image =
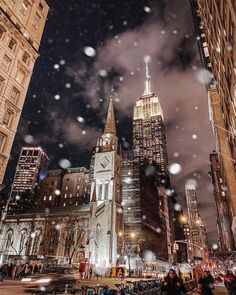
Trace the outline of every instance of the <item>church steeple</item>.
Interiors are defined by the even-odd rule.
[[[148,64],[150,60],[150,57],[149,56],[145,56],[144,58],[145,66],[145,80],[144,95],[147,95],[152,93],[151,90],[151,78],[149,74]]]
[[[104,130],[104,134],[110,133],[116,135],[116,125],[114,112],[113,99],[113,89],[110,98],[109,105],[108,109],[107,118]]]

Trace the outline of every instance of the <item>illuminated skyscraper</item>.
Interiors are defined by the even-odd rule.
[[[236,142],[235,138],[236,122],[236,73],[235,69],[236,61],[236,2],[232,0],[223,1],[219,0],[190,0],[192,8],[195,26],[197,32],[200,51],[202,62],[207,71],[208,81],[208,86],[209,111],[216,142],[216,151],[219,156],[219,161],[222,177],[223,186],[226,187],[226,197],[230,206],[231,228],[236,243]]]
[[[34,193],[36,189],[40,183],[46,176],[46,172],[48,165],[48,157],[41,147],[22,147],[20,155],[18,162],[16,171],[12,187],[12,197],[15,197],[16,195],[20,195],[25,192]]]
[[[38,50],[43,32],[49,8],[45,0],[1,0],[0,3],[0,188],[1,188],[5,172],[9,158],[13,142],[17,129],[29,84],[36,60],[39,54]]]
[[[134,159],[138,159],[141,164],[145,163],[151,165],[154,163],[156,166],[159,179],[159,185],[164,186],[168,185],[169,180],[168,175],[167,167],[168,163],[166,143],[166,139],[164,122],[164,118],[162,108],[159,99],[157,95],[151,91],[151,80],[148,69],[148,60],[146,59],[145,87],[143,95],[139,97],[134,107],[133,118],[133,141]]]
[[[204,260],[206,258],[207,250],[207,244],[206,231],[200,216],[199,213],[196,193],[196,189],[194,185],[185,185],[185,189],[187,206],[188,223],[189,229],[189,241],[190,243],[188,249],[190,261],[201,258]]]

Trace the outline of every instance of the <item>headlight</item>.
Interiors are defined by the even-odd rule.
[[[29,282],[33,279],[30,278],[22,278],[21,282]]]
[[[52,280],[49,278],[44,278],[42,279],[37,280],[34,282],[39,283],[48,283]]]

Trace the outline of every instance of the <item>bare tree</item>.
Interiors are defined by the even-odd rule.
[[[74,256],[76,252],[78,252],[84,249],[89,243],[93,236],[89,236],[89,232],[88,229],[82,228],[79,224],[80,218],[76,216],[70,216],[67,220],[63,227],[62,232],[62,233],[59,239],[59,243],[64,246],[64,253],[67,258],[68,256],[69,264],[71,264]]]

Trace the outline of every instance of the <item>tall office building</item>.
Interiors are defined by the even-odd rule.
[[[148,69],[148,61],[146,58],[145,64],[146,62],[145,84],[143,96],[139,97],[134,107],[133,118],[133,141],[134,159],[138,159],[142,165],[143,164],[151,165],[154,163],[157,168],[157,172],[159,179],[159,185],[163,186],[167,186],[169,182],[167,167],[168,163],[166,143],[166,139],[164,121],[163,113],[161,105],[159,99],[157,95],[151,91],[151,80]]]
[[[200,52],[203,64],[208,71],[210,78],[208,82],[208,94],[209,100],[210,116],[216,140],[216,151],[219,156],[219,163],[222,175],[223,184],[227,187],[227,198],[230,204],[231,226],[233,233],[234,239],[236,239],[236,143],[235,139],[236,121],[236,94],[235,90],[236,78],[235,63],[236,65],[236,3],[232,0],[223,1],[209,0],[190,0],[192,8],[195,26],[198,34]]]
[[[123,152],[122,173],[122,185],[125,229],[126,240],[133,240],[135,235],[135,241],[140,241],[140,252],[146,249],[152,250],[157,259],[168,260],[171,254],[171,245],[170,222],[168,198],[165,191],[164,187],[168,186],[169,180],[167,169],[167,156],[165,132],[162,109],[158,97],[151,91],[150,78],[148,70],[148,61],[146,60],[145,86],[144,93],[137,101],[134,107],[133,120],[133,151]]]
[[[223,182],[220,166],[219,158],[217,153],[210,154],[211,170],[211,180],[213,185],[215,202],[216,206],[217,214],[217,227],[218,231],[219,243],[221,251],[226,252],[231,251],[235,249],[234,242],[231,229],[231,224],[229,210],[229,206],[225,189]]]
[[[198,207],[196,192],[196,189],[194,185],[185,185],[185,189],[187,206],[188,223],[189,229],[189,245],[188,249],[189,254],[190,262],[198,260],[199,260],[200,257],[204,262],[207,257],[207,242],[206,231],[203,223],[199,214]]]
[[[138,229],[142,220],[142,214],[140,206],[140,171],[139,162],[136,160],[134,160],[133,151],[130,151],[123,151],[122,156],[122,167],[121,171],[122,187],[122,194],[124,213],[124,223],[126,231],[126,234],[130,235],[130,234]]]
[[[38,51],[49,8],[44,0],[1,0],[0,3],[0,188],[2,185],[3,179],[10,154],[13,142],[17,129],[30,80],[33,70],[35,62],[39,54]]]
[[[36,189],[45,177],[46,177],[46,173],[48,165],[48,157],[41,147],[22,147],[16,170],[12,187],[11,196],[12,200],[16,195],[20,195],[23,193],[30,193],[34,194]]]

